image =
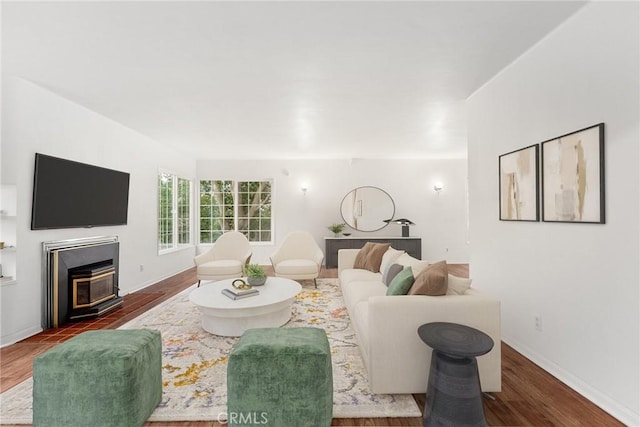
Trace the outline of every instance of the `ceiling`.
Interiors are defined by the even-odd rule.
[[[2,2],[2,75],[20,76],[160,142],[172,145],[201,158],[441,158],[466,156],[465,99],[576,11],[585,3],[560,1],[382,2],[266,2],[169,1],[157,2]]]

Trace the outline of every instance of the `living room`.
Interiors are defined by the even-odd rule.
[[[23,34],[19,28],[37,28],[49,13],[56,17],[55,5],[3,3],[2,146],[2,184],[14,196],[15,218],[3,220],[3,241],[16,246],[14,271],[9,271],[10,252],[2,251],[4,274],[15,276],[15,281],[1,286],[1,343],[4,347],[41,331],[41,242],[104,235],[119,236],[121,294],[131,293],[192,267],[197,244],[158,255],[157,204],[158,171],[166,170],[188,179],[274,179],[274,243],[254,246],[254,262],[269,265],[269,256],[290,230],[310,230],[320,245],[329,233],[326,225],[341,221],[339,204],[349,190],[364,185],[380,187],[393,197],[397,216],[412,219],[411,235],[423,239],[422,259],[468,264],[474,287],[501,300],[503,341],[627,425],[640,425],[640,344],[639,249],[638,130],[638,4],[634,2],[597,2],[578,5],[500,68],[459,98],[465,121],[465,149],[445,156],[403,150],[398,141],[406,134],[383,133],[388,143],[375,153],[373,145],[351,133],[354,148],[314,157],[312,146],[292,147],[278,155],[264,141],[266,156],[249,150],[228,154],[233,137],[219,134],[208,149],[220,151],[220,156],[199,156],[187,146],[180,148],[180,132],[167,130],[166,144],[120,122],[117,111],[83,104],[84,96],[97,102],[88,86],[84,95],[38,84],[37,74],[22,76],[21,71],[39,69],[44,73],[64,73],[65,69],[47,69],[45,54],[47,40],[42,33]],[[606,224],[575,224],[540,222],[507,222],[498,220],[498,156],[600,123],[605,123]],[[128,222],[126,226],[49,230],[30,230],[34,156],[38,152],[131,173]],[[400,235],[400,227],[393,224],[376,235]],[[244,111],[218,106],[206,112],[228,114]],[[152,92],[154,81],[138,82],[140,93]],[[132,61],[131,56],[111,52],[107,60]],[[235,127],[252,126],[236,116]],[[542,330],[535,330],[534,318],[542,319]],[[137,93],[122,93],[123,104]],[[444,186],[440,192],[432,188],[437,182]],[[70,32],[69,41],[83,38]],[[173,63],[158,62],[158,66],[173,67]],[[102,57],[84,59],[100,63]],[[193,115],[203,113],[194,105]],[[13,239],[5,235],[15,229]],[[258,129],[253,137],[262,140]],[[34,50],[40,42],[45,49]],[[125,64],[119,72],[129,72]]]

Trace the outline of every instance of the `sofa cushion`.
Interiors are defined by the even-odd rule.
[[[438,296],[445,295],[447,291],[447,286],[448,274],[446,261],[440,261],[429,266],[420,273],[417,276],[411,288],[408,293],[408,295],[421,295]]]
[[[386,295],[406,295],[413,283],[414,279],[412,268],[409,266],[404,268],[401,272],[396,275],[389,285],[387,289]]]
[[[366,302],[371,296],[384,296],[388,288],[379,281],[371,282],[373,281],[354,281],[343,287],[343,298],[346,306],[350,314],[351,314],[353,307],[360,302]]]
[[[381,261],[379,270],[384,276],[384,272],[390,268],[395,262],[397,258],[405,253],[405,251],[399,250],[389,247],[383,256]]]
[[[341,271],[339,278],[341,284],[351,283],[349,282],[358,281],[382,282],[381,273],[374,273],[368,270],[358,269],[346,269]]]
[[[470,288],[472,280],[468,278],[464,278],[448,274],[448,284],[447,295],[462,295]]]
[[[429,262],[427,261],[419,260],[405,253],[397,258],[395,263],[405,266],[404,267],[408,266],[412,267],[412,270],[415,277],[423,270],[429,266]]]
[[[383,282],[387,287],[395,277],[396,275],[402,271],[404,267],[402,265],[398,264],[393,264],[389,266],[385,272],[383,272],[382,279]]]

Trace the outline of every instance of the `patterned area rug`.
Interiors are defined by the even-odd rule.
[[[201,329],[199,311],[188,301],[188,295],[194,286],[182,292],[121,327],[125,329],[149,328],[161,330],[163,345],[163,399],[148,421],[178,421],[223,420],[226,416],[226,375],[227,357],[237,339],[213,335]],[[385,417],[420,417],[421,413],[412,395],[390,395],[372,394],[369,389],[367,376],[338,284],[336,279],[318,279],[318,289],[306,284],[294,302],[291,319],[284,327],[316,326],[325,330],[331,346],[334,381],[334,418]],[[32,383],[31,378],[0,395],[0,423],[31,423]]]

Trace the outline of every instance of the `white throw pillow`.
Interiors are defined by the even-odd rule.
[[[465,293],[469,289],[471,285],[472,279],[459,277],[454,275],[448,274],[448,284],[447,295],[461,295]]]
[[[405,253],[405,251],[399,250],[389,247],[385,253],[383,254],[381,263],[379,271],[384,274],[388,269],[395,261],[400,256]]]
[[[400,264],[404,266],[408,266],[412,267],[412,272],[413,270],[414,277],[417,277],[423,270],[429,266],[429,261],[423,260],[419,260],[405,253],[396,259],[395,263]]]

